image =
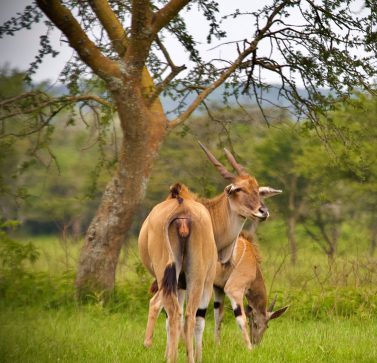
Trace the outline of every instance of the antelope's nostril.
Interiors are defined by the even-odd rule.
[[[268,217],[269,213],[268,212],[268,208],[263,206],[259,208],[259,212],[263,215],[267,217]]]

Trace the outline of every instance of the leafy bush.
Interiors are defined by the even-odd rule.
[[[39,252],[31,243],[23,244],[12,239],[9,235],[8,231],[15,228],[20,224],[16,221],[7,221],[0,224],[0,296],[4,298],[10,294],[11,295],[17,292],[22,285],[30,285],[31,274],[26,271],[25,266],[26,262],[34,263],[39,258]]]
[[[18,242],[10,237],[9,231],[16,228],[20,223],[16,221],[7,221],[0,224],[0,297],[3,302],[10,302],[14,305],[39,304],[50,307],[59,305],[63,302],[72,301],[73,291],[73,273],[68,271],[59,276],[51,276],[45,272],[32,272],[28,270],[28,265],[33,264],[37,261],[40,255],[39,251],[31,242],[25,243]]]
[[[16,221],[7,221],[0,224],[0,253],[1,271],[4,272],[19,274],[25,273],[24,268],[24,263],[27,261],[34,263],[38,259],[39,255],[38,251],[33,244],[29,243],[25,244],[20,243],[12,239],[7,232],[10,228],[15,229],[20,223]]]

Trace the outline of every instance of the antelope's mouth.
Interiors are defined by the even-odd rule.
[[[260,212],[256,213],[250,212],[252,213],[247,213],[243,214],[239,213],[238,214],[239,217],[245,219],[249,219],[261,221],[266,221],[269,216],[269,214],[265,215],[262,215]]]
[[[269,217],[269,213],[267,209],[263,210],[258,210],[256,211],[250,208],[243,208],[239,211],[238,215],[242,218],[249,219],[253,220],[264,221]]]
[[[251,213],[252,217],[252,219],[262,221],[268,220],[266,219],[269,217],[269,213],[263,214],[259,212],[255,213]]]

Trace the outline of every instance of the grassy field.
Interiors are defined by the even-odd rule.
[[[153,348],[147,349],[142,346],[149,296],[146,292],[151,279],[140,265],[134,243],[122,254],[117,274],[117,289],[114,299],[106,306],[101,305],[100,296],[93,296],[91,304],[77,306],[73,298],[73,281],[79,246],[71,242],[47,237],[30,239],[38,249],[40,254],[35,264],[25,264],[22,269],[7,279],[1,274],[0,327],[0,362],[164,362],[165,337],[164,316],[159,317]],[[271,322],[262,344],[251,352],[244,348],[241,336],[228,303],[222,334],[222,345],[216,346],[213,339],[213,309],[209,309],[204,338],[203,362],[210,362],[300,362],[377,362],[377,283],[376,260],[354,252],[338,257],[331,265],[320,252],[311,246],[300,249],[298,266],[292,267],[283,248],[274,247],[275,253],[266,246],[261,245],[265,278],[269,291],[278,293],[277,307],[290,303],[290,309],[282,318]],[[180,345],[179,362],[185,362],[184,346]]]
[[[126,313],[109,313],[91,306],[80,309],[41,310],[34,308],[17,310],[6,309],[1,312],[0,354],[2,362],[146,362],[163,362],[165,338],[163,317],[159,319],[153,348],[147,349],[142,346],[145,321],[144,316],[131,316]],[[212,318],[209,316],[204,339],[203,362],[244,362],[250,360],[254,362],[376,362],[377,356],[376,333],[377,321],[373,320],[343,319],[333,319],[326,321],[296,321],[288,316],[271,324],[262,345],[250,353],[243,346],[240,333],[234,321],[228,320],[223,329],[222,344],[216,347],[212,338],[213,324]],[[180,363],[185,361],[184,346],[180,346]]]

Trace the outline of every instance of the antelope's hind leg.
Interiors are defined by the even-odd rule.
[[[194,363],[194,350],[193,341],[195,325],[196,315],[199,305],[201,297],[203,290],[203,283],[200,281],[195,281],[195,283],[188,283],[187,296],[187,304],[185,314],[184,330],[185,338],[186,349],[187,361],[190,363]]]
[[[146,330],[144,344],[144,346],[148,348],[152,345],[153,339],[153,335],[157,318],[160,313],[162,309],[161,290],[158,290],[156,294],[150,299],[148,316],[148,320]]]
[[[180,329],[180,308],[176,294],[170,294],[166,295],[162,293],[162,304],[168,316],[167,321],[167,337],[166,354],[166,358],[168,362],[176,362],[177,358],[179,337]]]
[[[183,342],[185,341],[184,326],[184,306],[186,294],[186,290],[182,289],[178,289],[178,299],[180,307],[180,338]]]

